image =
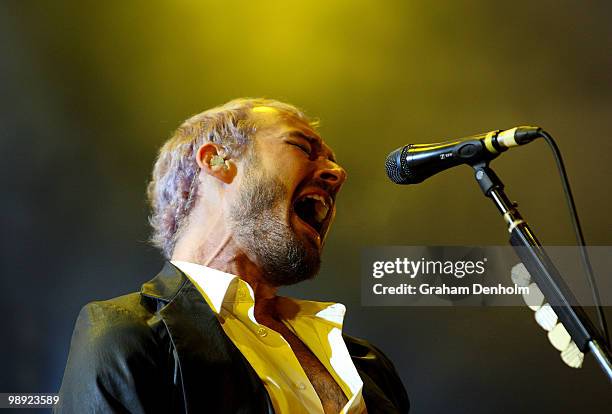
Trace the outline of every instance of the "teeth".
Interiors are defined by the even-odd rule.
[[[316,200],[322,203],[326,206],[327,206],[326,199],[321,196],[317,194],[310,194],[304,197]]]
[[[304,197],[316,200],[315,207],[315,218],[319,223],[323,221],[327,216],[329,210],[329,206],[327,204],[326,199],[321,196],[317,194],[311,194]]]
[[[317,203],[315,206],[316,217],[315,218],[318,222],[322,222],[327,216],[329,209],[326,204]]]

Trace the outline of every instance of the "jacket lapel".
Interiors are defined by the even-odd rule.
[[[265,387],[252,367],[224,332],[216,316],[196,288],[182,272],[167,261],[161,272],[153,279],[142,286],[141,295],[156,301],[159,315],[167,329],[177,354],[186,413],[216,412],[239,413],[275,413]],[[391,402],[380,387],[386,383],[385,389],[391,389],[393,384],[399,380],[391,382],[385,376],[381,376],[381,372],[394,371],[390,368],[381,371],[381,365],[385,364],[373,349],[365,345],[358,339],[343,335],[353,361],[364,383],[363,396],[370,413],[388,413],[397,412],[399,401]],[[393,391],[399,396],[406,395],[403,387]],[[408,409],[407,396],[404,409]]]
[[[343,338],[346,344],[354,364],[363,382],[363,389],[362,394],[367,406],[369,414],[408,412],[409,408],[409,402],[408,397],[399,377],[392,364],[384,354],[370,344],[363,340],[343,334]]]
[[[252,367],[227,336],[214,313],[189,279],[168,261],[165,266],[156,278],[142,286],[141,295],[159,300],[165,305],[158,312],[168,331],[177,355],[186,409],[188,413],[212,412],[233,412],[250,413],[273,412],[272,406],[264,386]]]

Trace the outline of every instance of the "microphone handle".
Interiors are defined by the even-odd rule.
[[[432,176],[442,171],[455,166],[463,164],[467,164],[471,165],[483,161],[489,161],[497,157],[500,153],[492,153],[486,147],[483,141],[487,134],[483,134],[457,140],[434,144],[413,144],[405,146],[399,155],[402,170],[406,173],[407,179],[411,184],[419,183]]]

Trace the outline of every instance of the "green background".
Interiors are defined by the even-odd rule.
[[[388,152],[404,144],[435,141],[526,124],[540,125],[555,136],[564,155],[587,239],[592,245],[610,245],[612,240],[609,212],[611,170],[612,48],[611,3],[603,1],[470,1],[221,1],[0,2],[0,140],[2,195],[0,210],[2,272],[0,309],[6,320],[1,350],[0,391],[45,392],[59,389],[75,316],[85,303],[134,291],[160,269],[162,258],[146,242],[148,231],[144,189],[158,148],[184,118],[238,96],[264,96],[292,102],[321,120],[321,135],[334,149],[350,176],[339,198],[337,218],[327,244],[322,271],[317,280],[289,289],[288,293],[313,299],[343,301],[348,307],[346,331],[373,341],[393,359],[411,397],[414,413],[453,412],[595,412],[612,404],[608,383],[589,355],[582,370],[566,368],[527,309],[364,308],[359,303],[359,258],[362,247],[382,245],[504,245],[508,239],[504,224],[489,201],[483,198],[467,166],[437,175],[419,186],[396,187],[385,177],[384,160]],[[506,154],[492,164],[542,241],[552,245],[572,244],[573,238],[554,163],[543,141]]]

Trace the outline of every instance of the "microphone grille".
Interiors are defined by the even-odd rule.
[[[385,162],[385,166],[387,175],[394,183],[399,184],[410,184],[409,175],[404,172],[407,171],[407,167],[406,154],[410,146],[405,146],[395,150],[388,155]]]

